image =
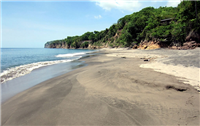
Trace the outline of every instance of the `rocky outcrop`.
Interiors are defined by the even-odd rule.
[[[185,50],[190,49],[195,49],[196,47],[200,47],[200,43],[198,43],[195,41],[189,41],[191,42],[186,42],[182,45],[184,46],[176,47],[178,46],[172,46],[171,49]]]
[[[45,48],[50,48],[50,42],[47,42],[44,47]]]
[[[187,41],[185,42],[193,41],[197,41],[195,42],[200,43],[200,34],[192,30],[191,32],[190,30],[190,33],[188,35],[185,40]]]
[[[66,44],[68,43],[46,43],[45,46],[45,48],[63,48],[68,49],[70,47]]]
[[[66,45],[68,44],[66,43],[46,43],[44,47],[47,48],[57,48],[70,49],[76,49],[74,47]],[[82,49],[97,49],[106,48],[106,46],[96,46],[89,44],[88,48],[79,48]]]
[[[136,44],[131,48],[135,49],[139,48],[138,47]]]
[[[161,48],[162,47],[158,44],[161,42],[157,41],[148,41],[150,42],[146,41],[142,41],[138,47],[136,48],[138,49],[140,49],[145,50],[143,49],[148,50],[149,50]],[[133,47],[135,48],[137,47]]]
[[[108,48],[108,44],[103,43],[101,46],[97,46],[90,44],[88,45],[88,49],[97,49]]]
[[[96,49],[96,47],[91,45],[90,43],[88,46],[88,49]]]
[[[187,41],[181,45],[180,41],[179,44],[180,45],[172,44],[174,46],[168,47],[171,49],[185,50],[190,49],[195,49],[196,47],[200,47],[200,37],[199,33],[196,32],[192,30],[188,35],[185,40]]]
[[[193,49],[200,46],[200,43],[198,43],[195,41],[192,41],[184,43],[182,47],[180,48],[185,49]]]

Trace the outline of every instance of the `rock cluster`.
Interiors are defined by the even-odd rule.
[[[185,44],[184,42],[182,46],[175,46],[175,45],[171,47],[168,48],[182,50],[191,49],[195,49],[196,47],[200,47],[200,37],[199,33],[195,32],[192,30],[188,35],[185,40],[186,40]]]
[[[196,47],[200,47],[200,43],[198,43],[195,41],[189,41],[191,42],[186,42],[183,44],[184,45],[180,47],[172,46],[171,49],[186,50],[189,49],[195,49]]]
[[[148,41],[150,42],[146,41],[142,41],[144,42],[141,42],[139,46],[138,45],[137,49],[140,49],[145,50],[143,49],[148,50],[154,49],[161,48],[160,43],[159,41]],[[135,49],[136,47],[137,46],[132,47]]]
[[[191,32],[190,30],[190,32],[186,38],[185,40],[189,42],[190,41],[197,41],[195,42],[200,43],[200,34],[199,33],[192,30]]]
[[[193,49],[197,47],[200,47],[200,43],[198,43],[195,41],[192,41],[184,43],[182,47],[180,48],[185,49]]]
[[[181,45],[177,46],[174,45],[174,46],[168,48],[182,50],[192,49],[195,49],[196,47],[200,47],[200,37],[199,33],[195,32],[192,30],[188,35],[185,40],[186,40],[185,44],[184,42],[182,46]]]

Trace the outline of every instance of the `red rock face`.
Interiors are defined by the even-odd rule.
[[[158,44],[161,42],[153,41],[151,41],[147,42],[149,41],[144,41],[143,43],[142,41],[138,47],[138,49],[140,49],[145,50],[143,49],[150,50],[160,48],[162,47]]]

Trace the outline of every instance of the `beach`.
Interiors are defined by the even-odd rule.
[[[192,50],[169,50],[165,49],[157,50],[139,50],[117,49],[102,49],[102,55],[93,56],[78,60],[83,61],[88,65],[43,82],[20,93],[1,104],[1,124],[6,126],[7,125],[100,125],[98,126],[107,125],[177,125],[199,125],[199,71],[199,48]]]

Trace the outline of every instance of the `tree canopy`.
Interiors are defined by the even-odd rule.
[[[127,47],[134,43],[139,44],[143,40],[153,40],[158,39],[162,41],[163,40],[171,42],[175,41],[184,42],[186,37],[192,29],[200,34],[200,10],[196,13],[195,7],[200,8],[200,1],[183,1],[176,7],[158,7],[160,8],[147,7],[138,12],[132,13],[134,14],[127,15],[119,19],[116,24],[114,24],[104,30],[101,31],[87,32],[80,36],[76,36],[68,37],[62,40],[58,40],[50,41],[49,44],[64,43],[74,48],[85,47],[89,44],[94,44],[98,43],[100,45],[104,43],[108,43],[113,46],[118,46]],[[84,42],[90,39],[90,42],[86,43]]]

